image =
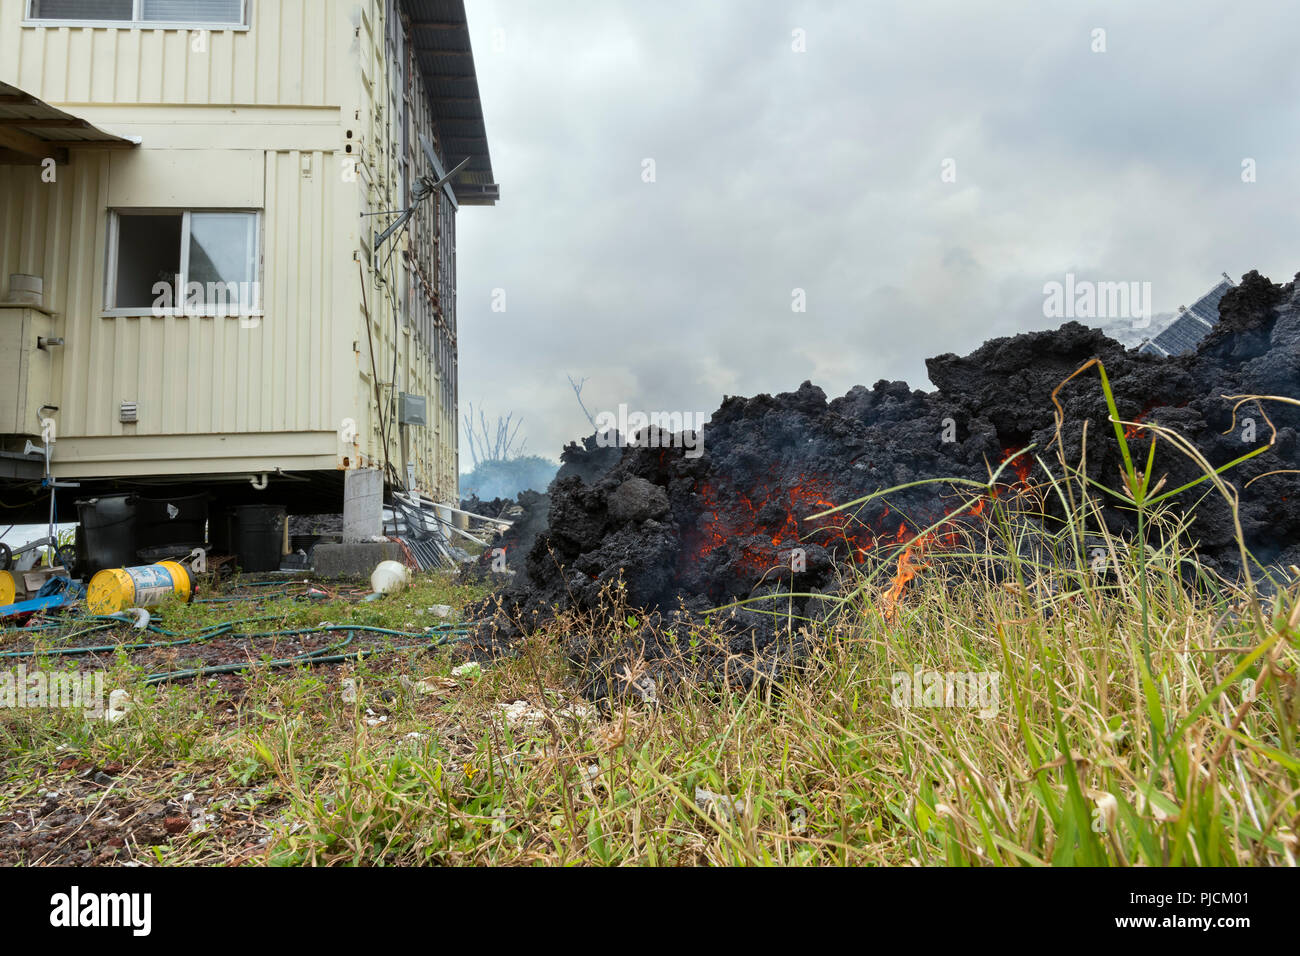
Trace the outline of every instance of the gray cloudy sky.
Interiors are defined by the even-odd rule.
[[[563,443],[590,431],[565,378],[587,377],[584,396],[590,408],[712,412],[724,395],[785,391],[810,378],[833,396],[886,377],[929,389],[923,362],[931,354],[969,351],[989,337],[1060,324],[1043,316],[1043,285],[1073,272],[1081,280],[1150,282],[1157,313],[1190,303],[1225,270],[1235,279],[1253,267],[1281,282],[1300,270],[1300,16],[1284,2],[908,2],[721,0],[686,2],[467,0],[477,68],[501,202],[494,208],[463,208],[459,221],[460,397],[490,413],[522,413],[529,451],[557,458]],[[806,290],[807,312],[791,312],[794,288]],[[1257,182],[1242,183],[1244,158],[1256,160]],[[505,312],[491,311],[494,289],[505,289]],[[1105,29],[1105,52],[1092,52],[1095,28]],[[955,160],[956,182],[940,179],[947,158]],[[792,50],[794,30],[805,31],[806,53]],[[655,162],[656,182],[641,179],[646,158]]]

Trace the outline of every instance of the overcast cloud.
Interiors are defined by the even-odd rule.
[[[1157,313],[1190,303],[1226,271],[1235,279],[1253,267],[1281,282],[1300,270],[1300,68],[1296,11],[1287,3],[969,2],[892,3],[719,0],[673,3],[471,0],[467,4],[500,204],[461,210],[458,242],[460,403],[523,416],[529,451],[556,459],[564,443],[590,431],[565,376],[584,377],[589,408],[712,412],[724,395],[787,391],[809,378],[832,395],[885,378],[929,389],[923,359],[936,353],[969,351],[989,337],[1060,324],[1043,316],[1043,285],[1071,273],[1084,280],[1150,282]],[[1257,182],[1241,182],[1245,158],[1256,160]],[[790,309],[795,288],[806,290],[807,312]],[[1105,29],[1106,52],[1093,53],[1095,27]],[[940,179],[945,159],[955,161],[956,182]],[[506,312],[491,310],[496,289],[505,290]],[[805,32],[806,53],[792,50],[796,28]],[[644,159],[654,160],[656,180],[642,181]]]

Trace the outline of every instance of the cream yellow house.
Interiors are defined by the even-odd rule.
[[[222,488],[303,510],[339,510],[345,471],[378,468],[390,483],[450,502],[458,487],[455,228],[458,206],[494,204],[496,195],[463,0],[0,0],[0,369],[0,499],[44,515],[50,482],[78,483],[67,498],[127,487]],[[398,213],[415,205],[410,221],[377,244]]]

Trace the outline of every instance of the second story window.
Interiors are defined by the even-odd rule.
[[[104,305],[109,313],[125,314],[224,316],[253,314],[261,309],[260,268],[260,215],[254,211],[165,211],[115,210],[109,216],[107,287]]]
[[[245,26],[247,0],[29,0],[29,20],[62,24],[66,23],[112,26],[198,25],[212,27]]]

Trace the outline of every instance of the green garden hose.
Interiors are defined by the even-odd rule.
[[[171,648],[206,642],[224,636],[252,639],[297,636],[337,631],[350,632],[362,631],[404,637],[424,637],[430,633],[445,634],[466,634],[469,626],[462,624],[436,625],[423,632],[408,632],[366,625],[325,625],[309,628],[256,632],[236,632],[233,627],[247,620],[225,622],[213,625],[188,636],[166,630],[151,624],[145,629],[176,640],[24,651],[0,653],[0,659],[66,657],[100,653],[113,653],[119,650],[134,651]],[[123,623],[120,619],[99,617],[102,623],[69,636],[76,636],[114,627]]]

